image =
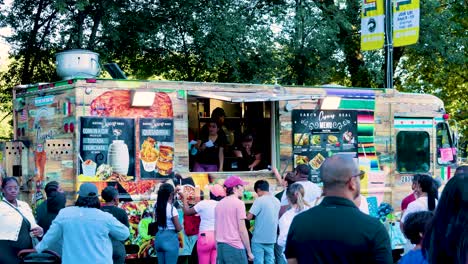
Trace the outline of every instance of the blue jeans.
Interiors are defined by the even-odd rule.
[[[275,264],[287,264],[287,262],[283,253],[283,247],[279,245],[276,243],[274,247],[275,260]]]
[[[247,264],[248,262],[246,251],[245,249],[239,249],[231,246],[231,245],[224,243],[218,242],[217,245],[217,264]]]
[[[175,230],[171,230],[165,229],[167,230],[159,230],[155,237],[155,248],[157,256],[158,264],[177,264],[177,262],[179,251],[179,244],[177,232]]]
[[[254,243],[253,241],[252,246],[252,252],[254,256],[254,264],[275,264],[274,245],[276,244],[270,243],[272,244]]]

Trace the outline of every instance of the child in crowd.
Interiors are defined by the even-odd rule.
[[[412,213],[407,216],[403,230],[405,235],[415,247],[402,257],[399,264],[428,264],[422,253],[421,247],[423,239],[427,224],[430,222],[433,216],[433,213],[429,211],[422,211],[420,212]]]

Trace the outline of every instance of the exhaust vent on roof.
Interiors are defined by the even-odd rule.
[[[126,75],[116,63],[105,63],[104,66],[105,70],[110,74],[113,79],[127,79]]]

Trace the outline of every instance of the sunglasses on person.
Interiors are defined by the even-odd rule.
[[[361,181],[363,179],[365,175],[365,171],[360,170],[358,174],[350,176],[352,177],[350,178],[359,177]]]

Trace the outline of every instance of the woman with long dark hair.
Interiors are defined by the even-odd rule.
[[[442,193],[433,218],[427,229],[422,245],[423,253],[430,264],[449,263],[460,264],[464,264],[468,263],[468,174],[468,166],[462,166],[457,169],[453,178],[448,181]]]
[[[158,190],[157,202],[155,206],[156,218],[158,229],[155,240],[155,248],[159,264],[176,264],[177,262],[179,249],[178,232],[182,230],[182,227],[179,221],[177,209],[173,206],[174,194],[174,187],[168,183],[163,183]]]
[[[43,235],[43,229],[37,225],[31,209],[27,203],[17,199],[19,192],[19,185],[17,179],[13,177],[4,177],[1,186],[2,187],[3,197],[0,201],[0,253],[0,264],[10,264],[19,263],[20,259],[16,256],[20,250],[33,248],[31,236],[38,237]]]
[[[411,213],[422,211],[434,211],[437,202],[438,196],[437,187],[438,185],[433,178],[428,175],[420,174],[417,180],[415,187],[415,191],[417,199],[409,204],[402,217],[401,221],[403,224],[407,216]]]

